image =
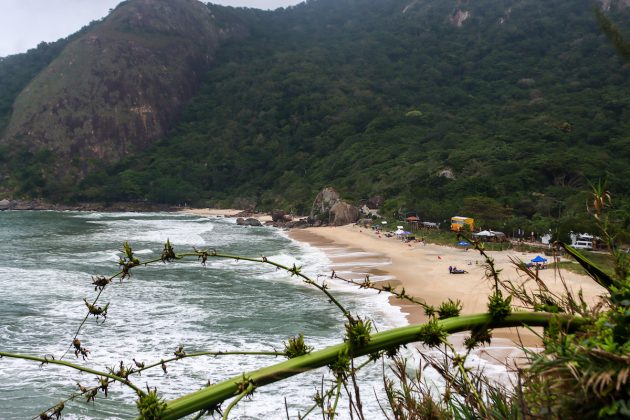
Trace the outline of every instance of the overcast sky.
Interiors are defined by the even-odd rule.
[[[107,15],[109,8],[113,8],[123,0],[0,0],[0,57],[23,52],[35,47],[42,41],[51,42],[72,34],[91,21],[99,19]],[[298,4],[303,0],[203,0],[204,3],[210,2],[218,4],[240,7],[250,7],[262,9],[273,9]]]

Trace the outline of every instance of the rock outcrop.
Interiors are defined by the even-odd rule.
[[[313,203],[310,215],[310,219],[324,221],[328,222],[330,215],[330,210],[336,203],[340,201],[340,196],[337,191],[330,187],[326,187],[317,195]]]
[[[246,226],[263,226],[261,222],[257,219],[253,218],[249,218],[245,219],[240,217],[236,220],[237,225]]]
[[[309,219],[312,224],[330,225],[339,226],[355,222],[359,217],[359,210],[354,206],[341,200],[339,193],[330,187],[326,187],[316,197],[313,204]]]
[[[340,226],[356,222],[359,217],[359,210],[354,206],[342,201],[338,201],[338,202],[334,204],[330,210],[330,215],[329,224],[335,226]]]

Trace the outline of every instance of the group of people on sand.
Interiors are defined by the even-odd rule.
[[[462,269],[457,269],[457,267],[453,266],[449,266],[449,273],[452,274],[463,274],[468,272]]]

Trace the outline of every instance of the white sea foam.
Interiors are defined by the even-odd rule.
[[[207,219],[203,218],[191,220],[173,220],[133,218],[134,219],[122,219],[94,220],[88,222],[102,226],[107,227],[107,229],[93,234],[88,240],[97,241],[114,241],[128,240],[131,244],[140,242],[155,243],[165,243],[168,239],[173,245],[204,246],[206,243],[202,236],[205,233],[210,232],[214,229],[214,225]]]
[[[343,335],[343,320],[335,306],[321,293],[285,271],[250,262],[210,258],[205,268],[195,260],[135,268],[130,279],[116,280],[101,295],[98,305],[110,304],[105,322],[88,319],[80,334],[83,345],[91,350],[91,358],[81,363],[99,370],[135,360],[151,362],[171,357],[178,345],[184,345],[187,352],[210,350],[233,351],[275,350],[291,335],[303,332],[308,344],[320,349],[339,342]],[[128,239],[139,256],[160,253],[163,242],[168,238],[178,251],[187,246],[222,249],[251,256],[265,255],[269,259],[287,266],[302,266],[305,274],[314,279],[320,274],[330,275],[330,259],[318,248],[287,240],[284,232],[267,228],[244,228],[235,225],[233,220],[150,213],[84,213],[59,215],[59,222],[74,221],[77,233],[62,240],[67,245],[43,261],[12,258],[0,243],[0,288],[0,316],[11,321],[0,323],[0,341],[8,351],[60,355],[68,349],[70,340],[86,313],[84,298],[93,299],[96,293],[91,282],[92,270],[118,269],[119,244]],[[18,387],[11,381],[0,381],[0,405],[15,418],[33,416],[44,407],[53,405],[76,389],[76,382],[92,382],[91,378],[48,365],[40,371],[23,361],[4,359],[0,365],[0,378],[20,378]],[[158,368],[144,373],[138,382],[156,386],[166,399],[171,399],[196,390],[209,380],[215,383],[270,364],[279,363],[281,358],[239,357],[191,358],[168,364],[168,376]],[[322,376],[330,377],[324,369],[257,390],[252,402],[245,402],[236,407],[236,418],[258,419],[277,418],[286,396],[292,417],[310,407],[315,390],[320,388]],[[406,321],[399,308],[389,304],[387,294],[357,288],[337,280],[325,279],[331,290],[354,314],[373,319],[379,330],[405,325]],[[109,401],[100,401],[93,405],[69,404],[64,419],[131,418],[136,414],[133,393],[123,387],[111,386]],[[376,365],[365,372],[364,401],[367,413],[380,413],[371,388],[382,389],[381,367]],[[48,245],[45,241],[31,243],[34,255],[45,255]],[[367,257],[361,253],[353,253],[356,258]]]
[[[349,294],[355,303],[360,316],[373,319],[379,329],[393,328],[409,324],[405,316],[398,306],[391,305],[389,301],[390,293],[380,293],[372,290],[360,289],[355,285],[350,284],[338,279],[325,280],[331,292]],[[325,247],[314,247],[310,244],[297,241],[293,241],[302,251],[304,260],[314,262],[313,266],[307,271],[312,278],[319,276],[325,277],[332,272],[331,268],[332,262],[324,251]],[[376,254],[360,251],[340,251],[339,248],[334,248],[336,255],[351,258],[359,258],[374,257]],[[362,260],[358,265],[362,267],[374,267],[389,264],[385,261],[376,261],[366,264]],[[382,280],[390,278],[386,276],[370,276],[374,280]],[[358,274],[364,275],[368,273],[358,273],[354,270],[346,272],[354,277]],[[357,266],[355,262],[341,263],[349,267]],[[286,231],[279,234],[288,238]],[[338,266],[339,262],[333,265]],[[339,272],[340,275],[345,273]]]

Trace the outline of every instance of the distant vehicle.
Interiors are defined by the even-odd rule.
[[[474,229],[474,219],[472,218],[460,216],[455,216],[451,218],[451,231],[458,232],[462,230],[472,232]]]
[[[570,246],[574,247],[572,248],[580,249],[591,250],[593,249],[592,242],[593,241],[579,240]]]

